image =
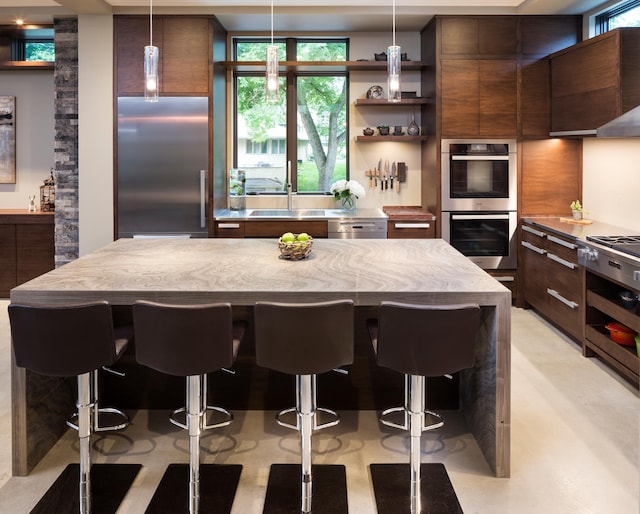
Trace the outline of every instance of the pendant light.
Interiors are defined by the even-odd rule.
[[[387,50],[388,78],[387,90],[388,92],[388,102],[400,102],[401,100],[400,82],[401,66],[401,47],[396,45],[396,23],[395,0],[393,0],[393,15],[392,19],[393,31],[393,35],[392,46],[389,46]]]
[[[278,62],[278,48],[274,45],[273,30],[274,25],[273,6],[273,0],[271,0],[271,43],[267,46],[266,65],[266,98],[267,102],[277,102],[279,99],[279,85]]]
[[[152,7],[152,0],[150,0],[150,44],[144,48],[144,102],[158,102],[159,78],[158,71],[159,51],[158,47],[153,46],[153,30]]]

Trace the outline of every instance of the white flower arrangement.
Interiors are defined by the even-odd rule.
[[[348,181],[343,179],[337,181],[331,185],[330,191],[334,196],[336,200],[353,196],[357,198],[361,198],[365,196],[365,189],[360,183],[355,180],[350,180]]]

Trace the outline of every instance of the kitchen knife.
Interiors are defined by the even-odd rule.
[[[369,177],[369,188],[372,188],[373,184],[373,181],[372,170],[368,169],[365,172],[365,176],[368,177]]]
[[[393,191],[394,187],[394,177],[397,173],[395,160],[392,164],[390,181],[391,183],[391,188]]]
[[[396,179],[396,192],[399,192],[400,190],[399,170],[399,165],[398,167],[397,165],[395,173]]]
[[[383,192],[386,189],[385,186],[387,182],[389,175],[389,161],[384,161],[384,180],[380,182],[380,188]]]
[[[380,159],[378,163],[378,166],[376,170],[374,183],[374,187],[378,188],[377,187],[378,183],[378,178],[381,177],[382,161],[382,159]]]

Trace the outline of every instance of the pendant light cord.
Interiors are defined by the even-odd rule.
[[[273,26],[274,26],[273,22],[273,18],[274,4],[273,0],[271,0],[270,12],[271,26],[271,44],[273,47],[273,38],[274,40],[273,31]]]
[[[150,41],[149,46],[153,46],[153,35],[152,18],[153,0],[150,0]]]
[[[393,46],[396,46],[396,19],[395,0],[393,0],[392,6],[392,11],[393,35]]]

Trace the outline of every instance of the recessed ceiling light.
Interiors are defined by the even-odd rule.
[[[24,20],[20,18],[19,18],[15,20],[16,25],[22,26],[24,24]]]

